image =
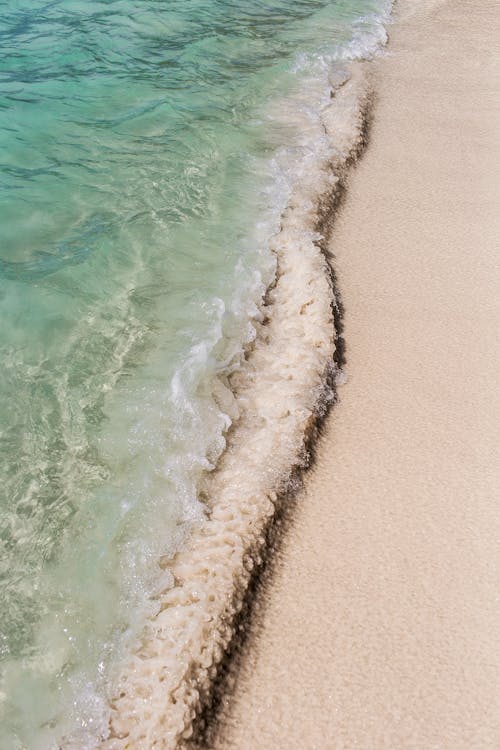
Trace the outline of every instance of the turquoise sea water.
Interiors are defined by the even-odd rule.
[[[158,558],[181,544],[187,524],[202,512],[197,499],[197,480],[222,452],[229,419],[211,393],[213,376],[235,365],[253,330],[249,323],[274,272],[274,259],[267,246],[286,202],[300,135],[275,116],[277,104],[292,96],[314,72],[373,49],[380,37],[380,20],[388,4],[374,0],[79,0],[5,0],[0,9],[0,750],[56,748],[58,738],[75,724],[92,730],[102,713],[111,667],[150,605],[147,598],[158,584]]]

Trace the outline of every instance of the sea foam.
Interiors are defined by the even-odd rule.
[[[231,639],[233,622],[240,608],[250,575],[264,543],[266,527],[294,469],[307,463],[306,444],[317,417],[333,397],[335,336],[333,307],[336,303],[329,266],[321,247],[322,237],[318,230],[321,214],[338,194],[347,165],[357,154],[363,142],[365,115],[369,100],[369,85],[362,63],[337,74],[337,86],[323,105],[314,124],[307,118],[311,148],[294,168],[295,186],[282,219],[280,232],[270,242],[278,263],[275,282],[268,291],[260,324],[255,322],[256,338],[242,366],[228,378],[220,377],[215,386],[222,404],[229,404],[239,415],[227,435],[227,447],[214,472],[205,475],[200,491],[205,507],[205,518],[193,528],[186,544],[172,559],[161,562],[171,573],[171,584],[157,594],[158,613],[147,622],[129,662],[123,667],[111,701],[109,736],[101,746],[107,750],[144,750],[173,748],[190,736],[194,717],[206,700],[220,660]],[[290,102],[285,117],[300,110],[299,102]]]

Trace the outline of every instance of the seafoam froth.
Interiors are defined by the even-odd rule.
[[[227,436],[227,447],[214,472],[206,475],[199,495],[205,502],[205,518],[195,526],[185,547],[172,558],[161,563],[170,573],[167,586],[157,594],[158,613],[149,619],[129,661],[124,665],[110,701],[111,711],[108,736],[101,745],[106,750],[166,750],[176,747],[191,735],[193,719],[208,694],[221,657],[231,638],[233,620],[240,607],[253,564],[264,542],[264,533],[278,497],[294,467],[304,463],[304,445],[325,396],[326,375],[332,370],[335,341],[333,318],[334,297],[328,264],[321,250],[318,229],[319,207],[338,192],[348,162],[357,154],[363,139],[364,117],[370,95],[364,65],[357,64],[335,78],[336,89],[324,100],[319,116],[309,123],[311,148],[294,168],[295,185],[278,234],[271,241],[277,261],[276,283],[269,289],[254,342],[242,366],[226,379],[220,378],[214,388],[222,409],[239,415]],[[78,747],[78,739],[68,741],[66,747]]]

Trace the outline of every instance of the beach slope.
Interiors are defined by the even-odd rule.
[[[500,478],[495,460],[500,409],[497,374],[499,370],[499,249],[500,16],[494,2],[445,2],[399,3],[387,53],[374,64],[377,96],[368,149],[350,177],[347,197],[334,228],[331,245],[345,309],[348,380],[326,424],[315,463],[296,508],[293,524],[281,548],[273,579],[256,614],[238,671],[234,694],[225,698],[216,745],[219,750],[286,750],[374,748],[484,750],[500,746],[499,710],[494,698],[500,694],[497,637],[500,621],[497,592],[499,519],[496,504]]]

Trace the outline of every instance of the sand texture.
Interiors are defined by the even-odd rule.
[[[350,177],[348,193],[332,234],[332,249],[345,309],[348,380],[326,424],[316,460],[295,510],[293,523],[281,547],[271,586],[266,587],[238,668],[234,693],[225,699],[215,746],[220,750],[405,749],[487,750],[500,747],[498,634],[500,630],[498,597],[499,477],[496,452],[499,417],[499,312],[498,251],[499,246],[500,16],[496,3],[466,1],[419,4],[399,3],[387,53],[374,64],[377,95],[368,149]]]

